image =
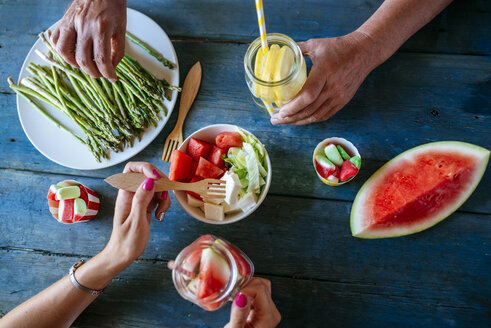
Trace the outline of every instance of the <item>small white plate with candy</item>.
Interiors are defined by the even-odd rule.
[[[109,159],[103,159],[99,163],[86,146],[64,131],[58,128],[44,116],[31,104],[21,96],[17,95],[17,105],[19,118],[25,133],[33,145],[47,158],[63,166],[83,170],[100,169],[118,164],[132,157],[141,151],[157,137],[164,127],[172,113],[177,97],[177,91],[172,91],[171,100],[164,99],[163,105],[167,110],[167,115],[159,114],[161,118],[156,127],[150,126],[144,131],[139,141],[136,137],[133,147],[126,146],[124,150],[119,152],[110,151]],[[179,86],[179,70],[177,56],[171,41],[159,25],[147,16],[133,9],[127,9],[127,30],[137,37],[174,64],[174,69],[168,69],[139,46],[127,40],[125,52],[135,59],[144,67],[158,78],[165,78],[171,85]],[[31,62],[41,65],[47,65],[34,51],[39,50],[44,53],[49,53],[47,48],[39,38],[29,52],[23,64],[19,77],[19,81],[28,76],[27,66]],[[64,114],[47,104],[35,101],[48,111],[50,115],[70,130],[79,136],[84,136],[83,131]],[[49,28],[53,30],[57,23]]]

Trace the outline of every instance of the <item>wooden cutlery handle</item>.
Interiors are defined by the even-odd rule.
[[[144,174],[140,173],[121,173],[110,176],[104,180],[115,188],[133,192],[135,192],[138,188],[147,178]],[[155,180],[155,191],[157,192],[173,190],[193,190],[194,183],[184,183],[180,182],[172,181],[165,177]]]

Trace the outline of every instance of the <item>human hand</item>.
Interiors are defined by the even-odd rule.
[[[271,120],[272,124],[302,125],[327,120],[347,104],[352,98],[359,87],[366,77],[375,66],[370,49],[370,39],[364,34],[356,31],[345,36],[333,38],[313,39],[298,44],[304,55],[312,59],[313,65],[310,73],[301,91],[292,101],[282,107],[279,112],[272,116]]]
[[[150,223],[153,211],[156,207],[155,213],[157,220],[162,221],[166,212],[170,206],[171,202],[167,192],[157,193],[154,192],[154,179],[166,176],[154,166],[148,163],[140,162],[130,162],[125,166],[124,173],[131,172],[143,173],[147,178],[138,189],[135,193],[122,190],[119,190],[116,201],[112,235],[104,251],[106,253],[110,253],[112,257],[121,261],[123,265],[128,265],[138,258],[144,251],[149,239],[150,231]]]
[[[95,78],[103,76],[113,82],[117,80],[115,68],[124,55],[126,23],[126,0],[74,0],[52,34],[52,40],[59,54],[70,64],[76,67],[80,67],[83,71]]]
[[[240,292],[236,297],[231,309],[230,321],[224,328],[241,328],[245,327],[264,328],[276,327],[282,318],[271,297],[271,281],[261,278],[254,277],[250,281]]]

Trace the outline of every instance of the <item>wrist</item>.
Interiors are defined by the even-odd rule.
[[[361,28],[360,28],[349,34],[356,44],[357,50],[363,57],[364,63],[369,69],[368,73],[384,62],[387,59],[384,54],[378,41],[368,33]]]
[[[109,253],[104,250],[95,256],[80,267],[78,269],[75,274],[77,281],[82,285],[90,289],[97,290],[104,289],[111,281],[114,278],[128,266],[120,261],[115,260]]]

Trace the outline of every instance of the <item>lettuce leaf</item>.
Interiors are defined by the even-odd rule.
[[[258,197],[261,193],[268,173],[268,168],[266,164],[265,153],[265,147],[253,136],[238,127],[237,128],[238,132],[241,136],[243,141],[243,147],[233,147],[229,149],[227,156],[224,160],[230,166],[232,171],[238,175],[242,185],[242,188],[239,194],[239,198],[246,194],[248,192],[254,192]]]

